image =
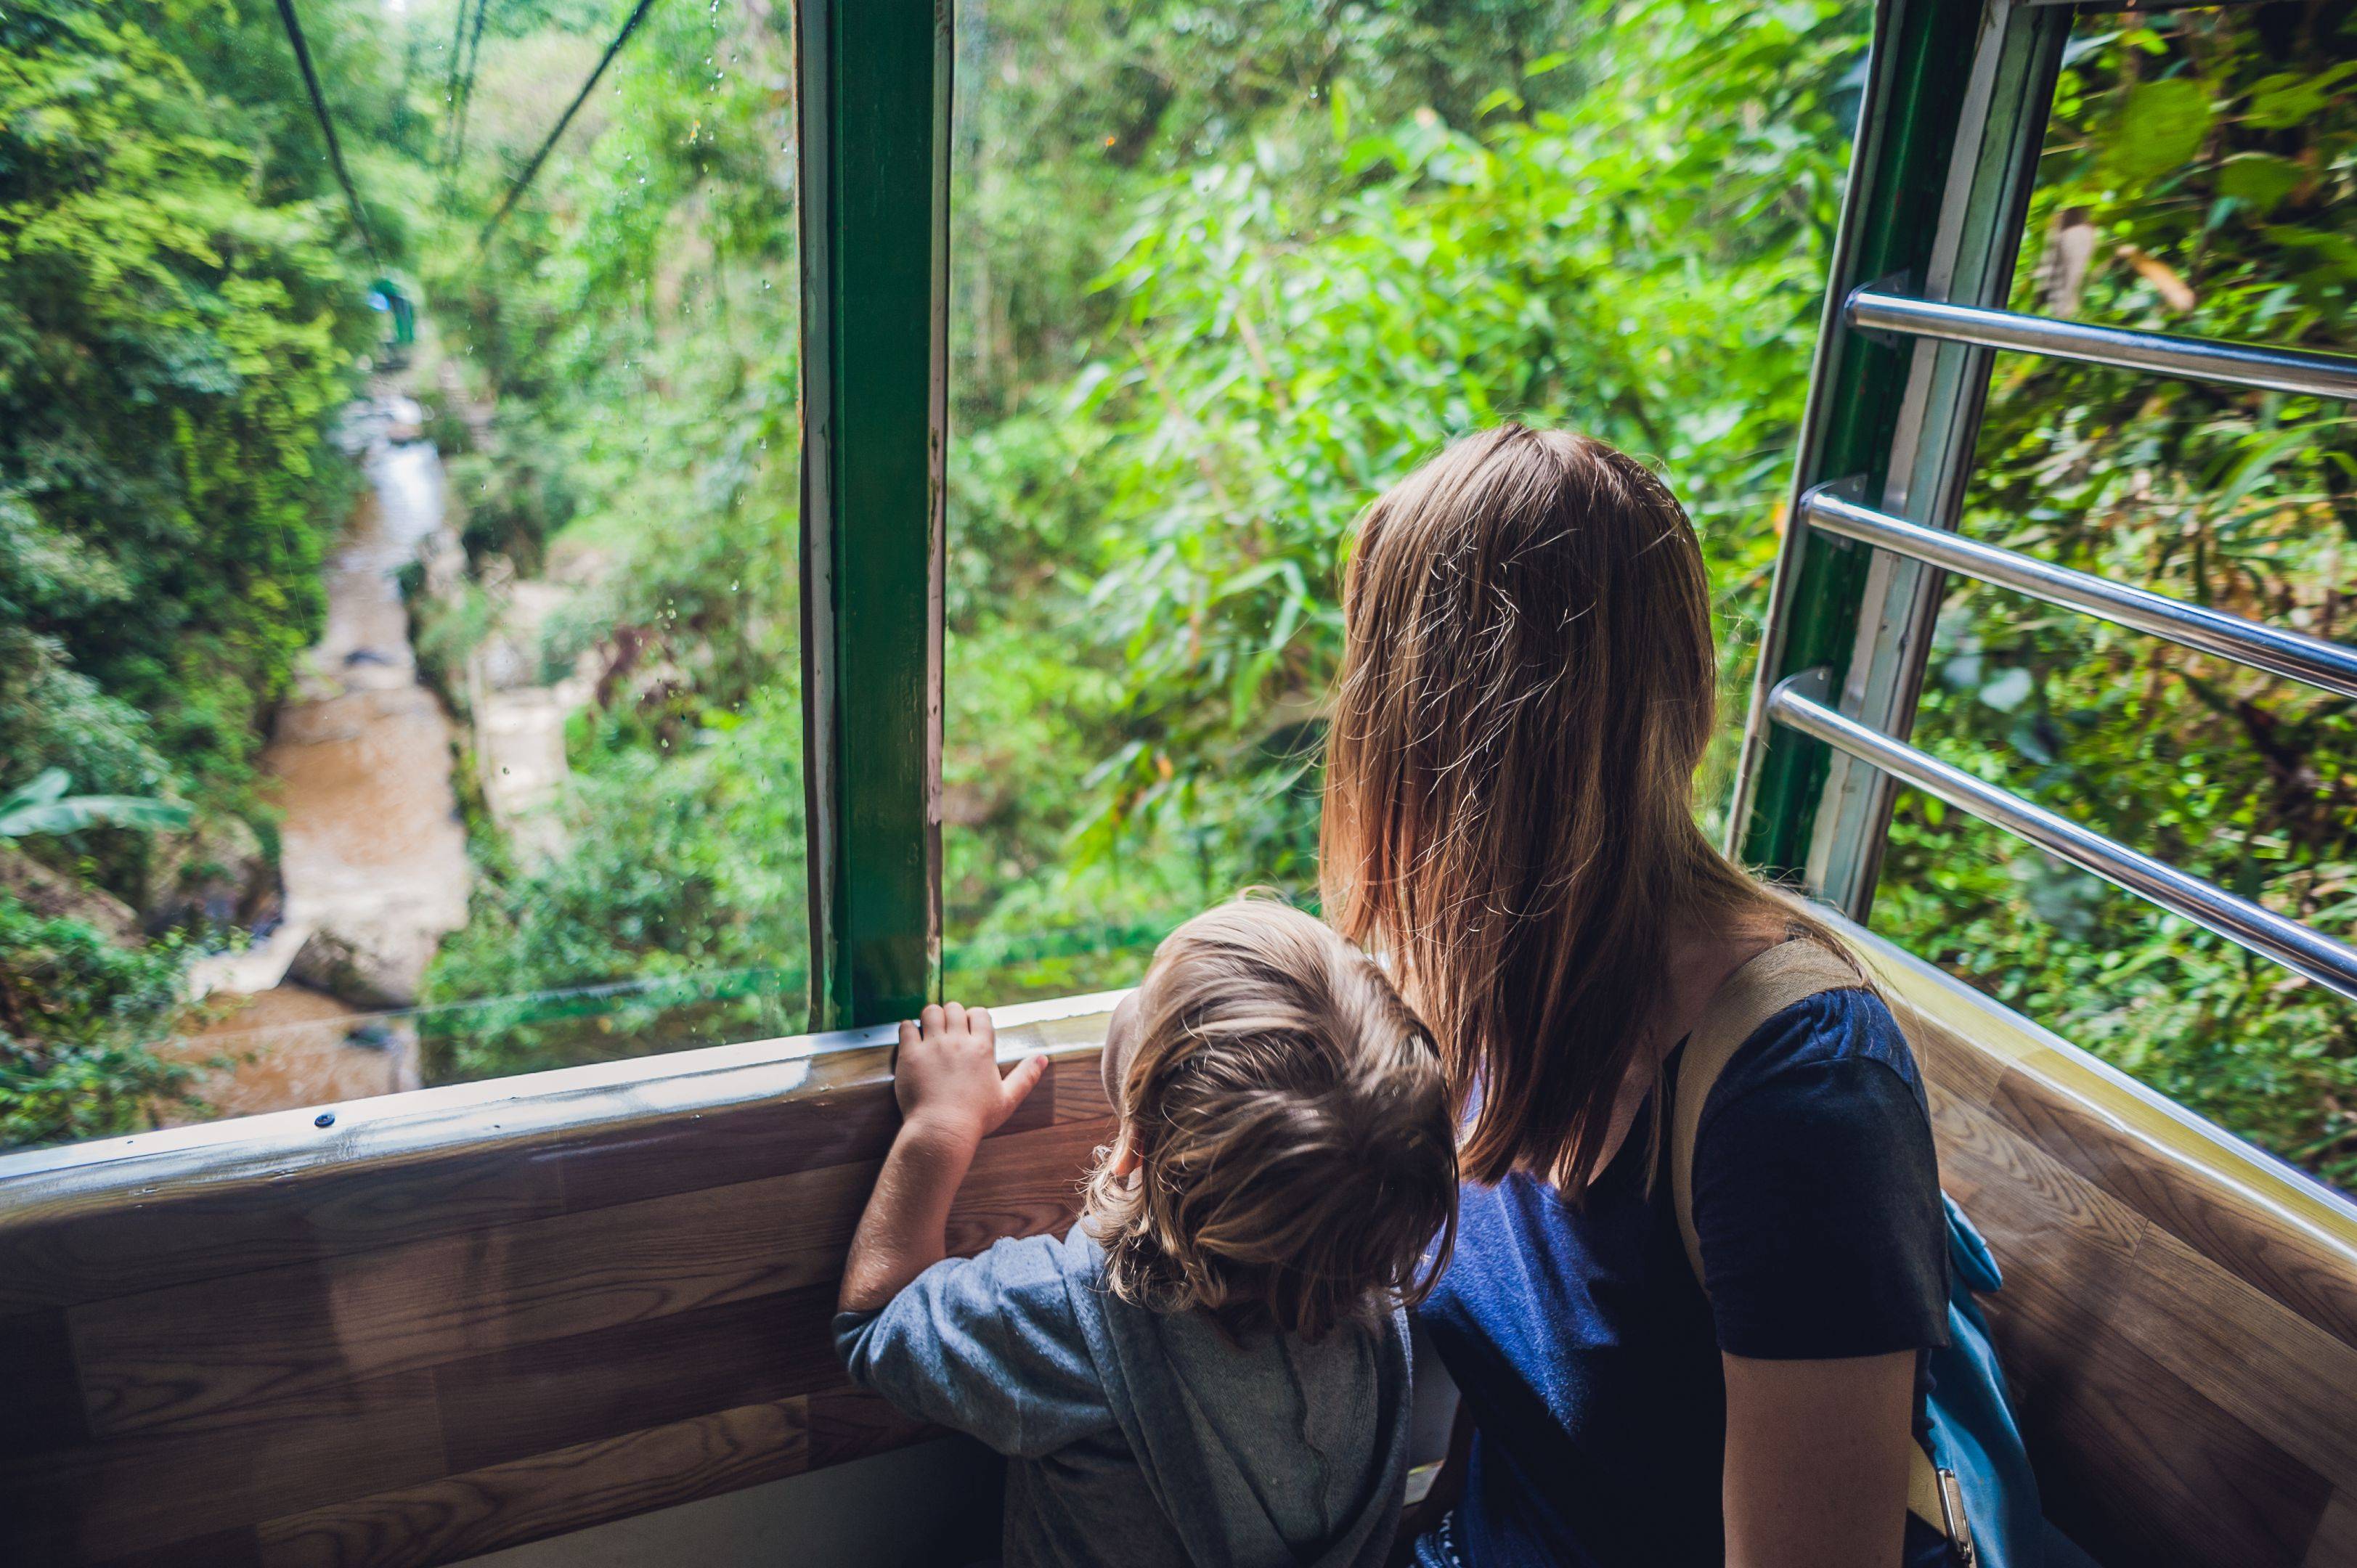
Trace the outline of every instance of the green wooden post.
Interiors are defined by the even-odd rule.
[[[942,690],[951,6],[934,0],[806,0],[798,7],[800,222],[802,285],[802,638],[813,1028],[856,1027],[911,1015],[934,993],[940,958],[938,790]]]
[[[1766,723],[1764,694],[1785,676],[1823,667],[1840,693],[1859,650],[1873,553],[1850,542],[1814,536],[1798,520],[1798,498],[1823,481],[1854,478],[1870,504],[1897,490],[1918,496],[1919,521],[1953,527],[1986,377],[1986,355],[1949,367],[1927,410],[1925,381],[1910,391],[1918,347],[1854,332],[1844,324],[1843,305],[1855,289],[1876,283],[1913,293],[1940,273],[1939,292],[1975,303],[2002,303],[2071,8],[1995,0],[1885,0],[1878,11],[1871,66],[1801,438],[1789,532],[1779,564],[1729,834],[1744,862],[1780,877],[1805,874],[1832,758],[1824,744]],[[1888,790],[1850,831],[1874,840],[1838,857],[1848,868],[1832,895],[1862,919],[1888,813]],[[1883,673],[1885,708],[1872,719],[1903,732],[1911,716],[1925,639],[1898,639],[1912,671]],[[1911,584],[1912,606],[1879,611],[1928,622],[1938,582]],[[1910,453],[1894,477],[1893,454],[1903,426]]]

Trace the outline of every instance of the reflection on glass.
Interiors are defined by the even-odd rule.
[[[1725,8],[1666,0],[1632,7],[1531,0],[1476,7],[1115,5],[1107,0],[964,0],[959,6],[952,171],[952,427],[944,806],[949,986],[994,1000],[1128,982],[1176,919],[1253,883],[1313,897],[1323,695],[1339,653],[1338,567],[1350,521],[1373,495],[1453,435],[1511,416],[1582,427],[1663,464],[1704,527],[1730,632],[1729,693],[1741,690],[1800,403],[1867,20],[1863,5],[1804,4],[1729,27]]]
[[[117,7],[52,0],[0,16],[13,71],[0,88],[0,233],[16,248],[0,280],[0,1146],[48,1142],[777,1033],[802,1024],[806,963],[793,566],[795,408],[791,12],[772,6],[653,6],[591,93],[581,89],[630,8],[581,0],[311,0],[298,6],[349,191],[273,7]],[[577,96],[571,125],[522,179]]]
[[[2126,327],[2231,340],[2357,352],[2357,37],[2286,6],[2077,18],[2015,279],[2013,308]],[[1952,579],[1916,734],[1931,749],[2150,853],[2345,938],[2357,903],[2357,725],[2341,701],[2126,631]],[[1964,528],[1973,536],[2245,617],[2346,640],[2357,564],[2357,420],[2340,403],[2156,379],[2029,356],[1998,356]],[[1877,904],[1876,925],[2203,1112],[2340,1182],[2357,1181],[2357,1058],[2346,1009],[2319,989],[1919,798],[1902,797]]]

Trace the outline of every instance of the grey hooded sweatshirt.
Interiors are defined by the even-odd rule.
[[[1127,1568],[1382,1568],[1398,1521],[1408,1455],[1409,1368],[1405,1316],[1395,1311],[1372,1326],[1342,1328],[1318,1343],[1271,1334],[1235,1345],[1200,1313],[1157,1314],[1120,1301],[1103,1287],[1103,1250],[1076,1224],[1068,1237],[1003,1240],[975,1258],[946,1260],[924,1272],[878,1313],[837,1316],[836,1343],[855,1381],[917,1417],[971,1434],[1008,1457],[1004,1550],[1006,1568],[1074,1568],[1106,1563]]]

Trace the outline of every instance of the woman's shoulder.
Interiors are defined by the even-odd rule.
[[[1812,996],[1771,1016],[1743,1044],[1710,1091],[1694,1153],[1694,1216],[1721,1348],[1738,1355],[1775,1359],[1858,1356],[1935,1344],[1945,1328],[1944,1241],[1935,1148],[1926,1097],[1908,1044],[1886,1002],[1868,989],[1845,989]]]
[[[1760,1024],[1729,1059],[1712,1090],[1705,1120],[1722,1104],[1774,1084],[1795,1079],[1878,1078],[1878,1068],[1894,1074],[1921,1099],[1921,1076],[1906,1037],[1886,1000],[1871,989],[1859,987],[1822,992],[1784,1008]]]

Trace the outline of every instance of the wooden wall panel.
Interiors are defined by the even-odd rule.
[[[161,1207],[117,1207],[107,1193],[86,1204],[48,1203],[38,1219],[17,1221],[7,1233],[9,1272],[0,1277],[0,1310],[65,1305],[283,1262],[309,1261],[410,1240],[463,1234],[518,1219],[563,1211],[564,1197],[555,1165],[503,1150],[495,1155],[455,1155],[424,1168],[391,1171],[359,1162],[347,1171],[324,1171],[302,1187],[225,1182],[223,1192],[191,1191]]]
[[[154,1433],[12,1459],[0,1472],[0,1548],[13,1543],[24,1556],[0,1560],[39,1563],[107,1560],[332,1500],[359,1475],[383,1477],[387,1485],[412,1484],[445,1472],[439,1410],[429,1378],[413,1376],[365,1390],[336,1409],[256,1421],[236,1431]]]
[[[0,1157],[0,1563],[37,1564],[432,1564],[853,1458],[923,1437],[927,1431],[846,1386],[830,1345],[834,1282],[856,1212],[895,1124],[884,1052],[857,1039],[740,1047],[339,1107],[334,1129],[281,1117],[167,1133],[87,1154]],[[1948,1185],[1987,1234],[2009,1281],[1989,1307],[2053,1513],[2110,1564],[2357,1565],[2357,1210],[1934,972],[1860,936],[1914,1019]],[[1069,1224],[1089,1157],[1114,1130],[1095,1069],[1103,1005],[1009,1024],[1010,1049],[1052,1049],[1051,1078],[980,1155],[952,1217],[957,1250]]]
[[[13,1348],[14,1381],[0,1402],[0,1460],[68,1446],[88,1440],[90,1430],[64,1312],[54,1309],[0,1316],[0,1347]]]
[[[1922,963],[1861,934],[1860,942],[1902,1004],[1930,1087],[1944,1184],[1986,1236],[2006,1275],[2006,1289],[1986,1302],[2052,1517],[2112,1568],[2157,1563],[2247,1568],[2357,1565],[2357,1207],[2180,1111]]]
[[[588,1443],[268,1521],[257,1530],[258,1557],[271,1568],[337,1568],[354,1562],[416,1568],[473,1556],[569,1529],[582,1518],[617,1518],[801,1472],[809,1461],[805,1401],[799,1397],[743,1406]]]
[[[189,1429],[264,1402],[283,1405],[351,1380],[592,1332],[830,1281],[879,1164],[865,1160],[723,1187],[554,1217],[371,1252],[210,1279],[75,1306],[66,1313],[97,1430],[110,1434],[163,1424]]]
[[[2312,1226],[2240,1190],[2184,1157],[2158,1158],[2150,1142],[2126,1124],[2088,1110],[2076,1097],[2027,1071],[2013,1071],[1990,1098],[1990,1110],[2026,1139],[2097,1187],[2118,1192],[2128,1206],[2151,1216],[2165,1231],[2296,1314],[2310,1318],[2344,1341],[2357,1342],[2357,1281],[2350,1278],[2346,1241],[2335,1241],[2329,1223]]]
[[[8,1268],[0,1271],[0,1315],[149,1291],[171,1283],[490,1230],[532,1219],[695,1191],[884,1155],[898,1118],[885,1083],[890,1053],[865,1030],[845,1046],[828,1036],[702,1050],[392,1096],[339,1107],[323,1129],[308,1109],[0,1158],[0,1233]],[[1001,1034],[1008,1047],[1060,1054],[1050,1085],[1027,1101],[1001,1132],[1010,1134],[1085,1116],[1100,1101],[1093,1055],[1107,1013],[1100,1006],[1027,1022],[1017,1008]]]
[[[162,1133],[85,1151],[0,1159],[0,1563],[11,1564],[435,1564],[861,1456],[932,1434],[846,1385],[830,1336],[837,1278],[854,1224],[896,1124],[886,1052],[867,1037],[738,1047],[340,1106],[328,1130],[307,1113]],[[1112,1135],[1095,1062],[1104,1005],[1007,1013],[1007,1050],[1049,1049],[1050,1077],[980,1154],[951,1217],[953,1249],[1068,1226],[1091,1154]]]

